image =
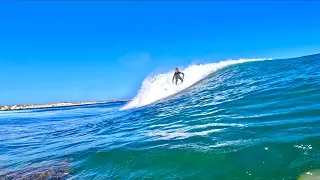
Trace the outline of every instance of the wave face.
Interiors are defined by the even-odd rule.
[[[184,83],[180,84],[178,86],[172,83],[173,71],[164,74],[160,74],[153,77],[149,77],[144,80],[141,88],[137,96],[130,102],[123,107],[122,110],[140,107],[153,103],[157,101],[173,95],[178,93],[190,87],[196,83],[202,80],[214,72],[225,67],[235,64],[254,61],[261,61],[267,59],[241,59],[237,60],[230,60],[224,61],[217,63],[213,63],[197,65],[191,65],[185,69],[179,70],[185,74]]]
[[[186,74],[186,83],[178,94],[174,89],[166,94],[160,94],[156,89],[167,84],[171,88],[172,73],[160,75],[151,80],[145,80],[145,84],[137,97],[145,97],[130,107],[136,107],[151,103],[143,107],[121,110],[122,107],[129,107],[126,102],[119,102],[69,107],[21,110],[0,112],[0,179],[86,179],[90,180],[115,179],[211,179],[222,180],[226,179],[253,180],[295,180],[320,179],[320,55],[297,58],[266,61],[246,60],[229,61],[190,67],[183,70]],[[162,95],[157,98],[155,94]]]

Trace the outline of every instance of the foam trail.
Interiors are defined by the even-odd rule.
[[[269,59],[240,59],[238,60],[229,60],[223,61],[216,63],[212,63],[196,65],[191,65],[185,69],[179,70],[185,74],[185,78],[183,83],[177,86],[172,83],[173,71],[164,74],[160,74],[153,77],[148,77],[143,81],[142,86],[137,96],[131,101],[120,109],[122,110],[134,108],[144,106],[177,93],[193,85],[206,77],[216,71],[230,65],[242,63],[247,62],[254,61],[271,60]]]

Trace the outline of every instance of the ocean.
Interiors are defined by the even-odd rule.
[[[286,59],[249,59],[231,60],[199,65],[191,65],[181,71],[186,74],[184,83],[176,86],[171,83],[173,72],[163,73],[145,79],[138,94],[129,102],[118,102],[68,107],[4,111],[0,112],[0,179],[86,179],[90,180],[115,179],[147,179],[234,180],[293,180],[320,179],[320,54],[296,58]]]

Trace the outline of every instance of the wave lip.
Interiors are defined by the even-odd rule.
[[[167,73],[161,74],[156,75],[152,77],[147,77],[143,82],[138,94],[128,103],[120,109],[123,110],[130,109],[144,106],[165,98],[175,94],[190,87],[201,80],[205,78],[209,75],[218,70],[234,64],[238,64],[248,62],[257,61],[270,60],[272,59],[260,58],[255,59],[249,59],[229,60],[223,61],[216,63],[212,63],[196,65],[191,65],[186,68],[181,70],[185,75],[184,83],[176,85],[172,83],[173,71]]]

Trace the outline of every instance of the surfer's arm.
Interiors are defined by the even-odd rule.
[[[175,76],[173,76],[172,81],[173,84],[174,80]]]
[[[181,72],[182,76],[183,74],[183,80],[184,78],[184,73]]]

